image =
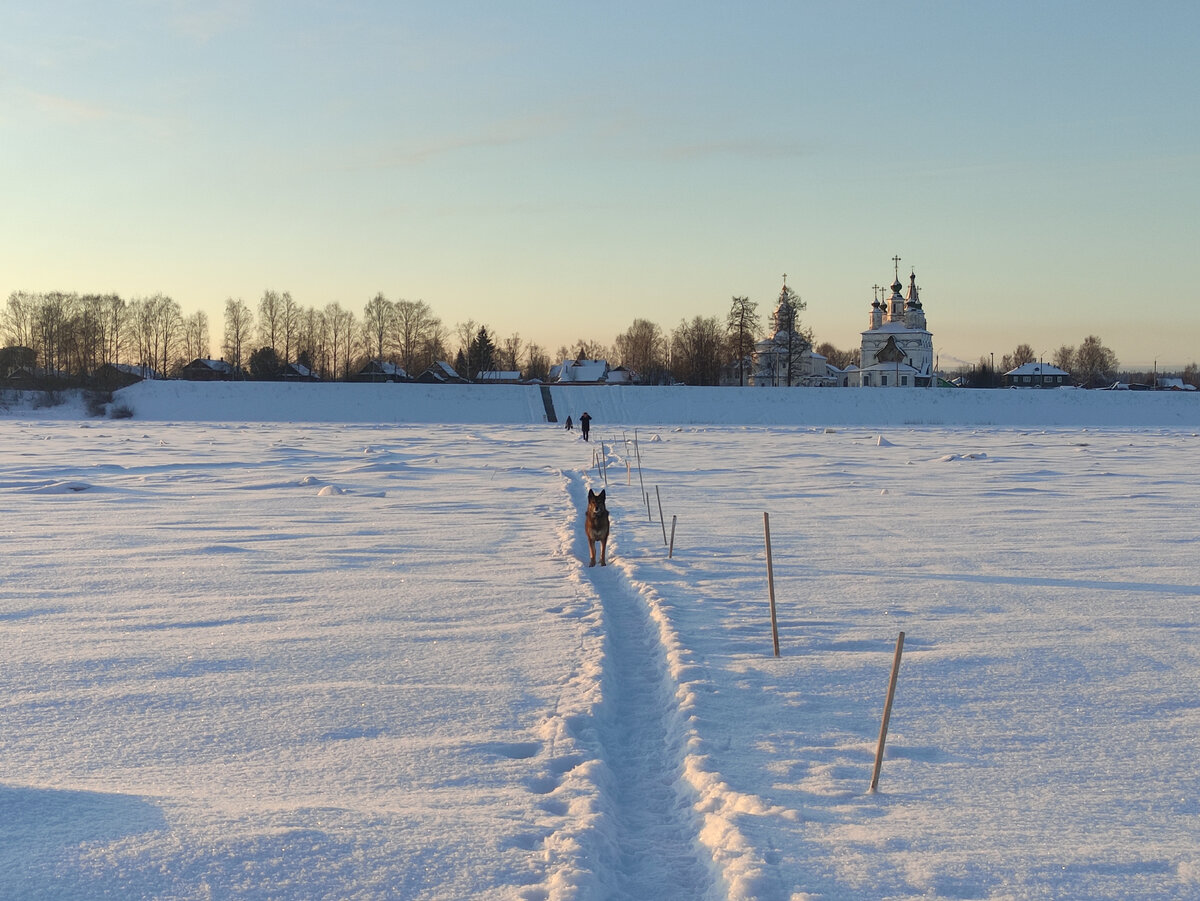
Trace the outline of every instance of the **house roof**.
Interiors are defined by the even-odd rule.
[[[360,373],[379,373],[384,375],[402,378],[406,378],[407,374],[403,368],[397,364],[393,362],[377,360],[370,360],[361,368]]]
[[[231,374],[233,371],[233,366],[229,363],[223,360],[216,360],[204,358],[196,358],[183,368],[188,369],[201,368],[224,374]]]
[[[517,370],[512,371],[498,370],[479,371],[476,376],[476,381],[521,381],[521,372]]]
[[[609,369],[607,360],[579,360],[566,360],[554,367],[551,372],[551,378],[560,382],[601,382],[605,380]]]
[[[1027,375],[1050,376],[1069,376],[1068,372],[1050,364],[1039,362],[1030,362],[1009,371],[1004,374],[1007,376],[1023,376]]]

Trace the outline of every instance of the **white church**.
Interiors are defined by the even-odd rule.
[[[803,386],[808,387],[836,385],[838,381],[830,375],[826,357],[814,351],[808,335],[796,329],[797,310],[796,305],[798,300],[788,287],[785,276],[777,307],[772,315],[772,334],[757,342],[753,354],[753,364],[749,383],[754,386],[765,387]]]
[[[885,387],[928,387],[936,383],[932,334],[928,329],[914,270],[911,275],[906,297],[898,273],[899,256],[893,258],[895,277],[886,301],[877,293],[871,306],[869,327],[861,333],[860,365],[841,370],[827,364],[826,358],[814,351],[807,336],[796,329],[795,295],[789,290],[785,277],[778,304],[772,316],[772,335],[757,342],[753,355],[749,384],[763,387],[804,386]],[[736,384],[736,378],[731,375],[731,384]]]
[[[915,271],[911,274],[907,297],[902,294],[903,286],[898,277],[898,256],[897,270],[890,297],[885,303],[876,295],[871,308],[869,328],[861,333],[860,368],[850,368],[842,374],[841,384],[858,387],[928,387],[935,383],[932,334],[927,327],[925,313],[919,297]]]

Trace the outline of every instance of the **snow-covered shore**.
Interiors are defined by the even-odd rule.
[[[1191,392],[1127,392],[1071,390],[869,389],[775,389],[663,387],[549,386],[557,421],[588,411],[598,425],[785,425],[1089,427],[1120,426],[1200,427],[1200,396]],[[202,421],[537,424],[548,420],[542,394],[537,386],[452,386],[409,384],[310,384],[146,381],[117,392],[113,407],[127,407],[136,419],[150,421]]]

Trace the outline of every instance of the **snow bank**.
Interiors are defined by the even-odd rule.
[[[662,387],[550,386],[557,421],[589,411],[597,427],[652,425],[951,426],[1070,427],[1130,426],[1191,427],[1200,425],[1200,398],[1177,392],[1105,392],[1070,390],[1035,391],[948,389],[910,390],[882,389],[777,389]],[[379,384],[198,383],[178,381],[143,382],[117,392],[112,408],[127,407],[138,420],[203,421],[427,423],[543,423],[548,420],[539,386]]]

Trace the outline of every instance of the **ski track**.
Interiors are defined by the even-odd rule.
[[[669,676],[666,647],[645,601],[621,566],[612,562],[618,541],[609,540],[609,566],[588,568],[586,543],[580,527],[575,554],[597,597],[604,623],[603,708],[596,722],[598,751],[610,776],[601,787],[603,808],[608,809],[618,861],[611,875],[616,898],[693,901],[725,896],[714,883],[714,873],[699,838],[701,825],[695,809],[696,793],[685,781],[686,735],[679,727],[680,717],[674,680]],[[582,520],[586,506],[587,481],[579,474],[568,474],[568,487]]]

